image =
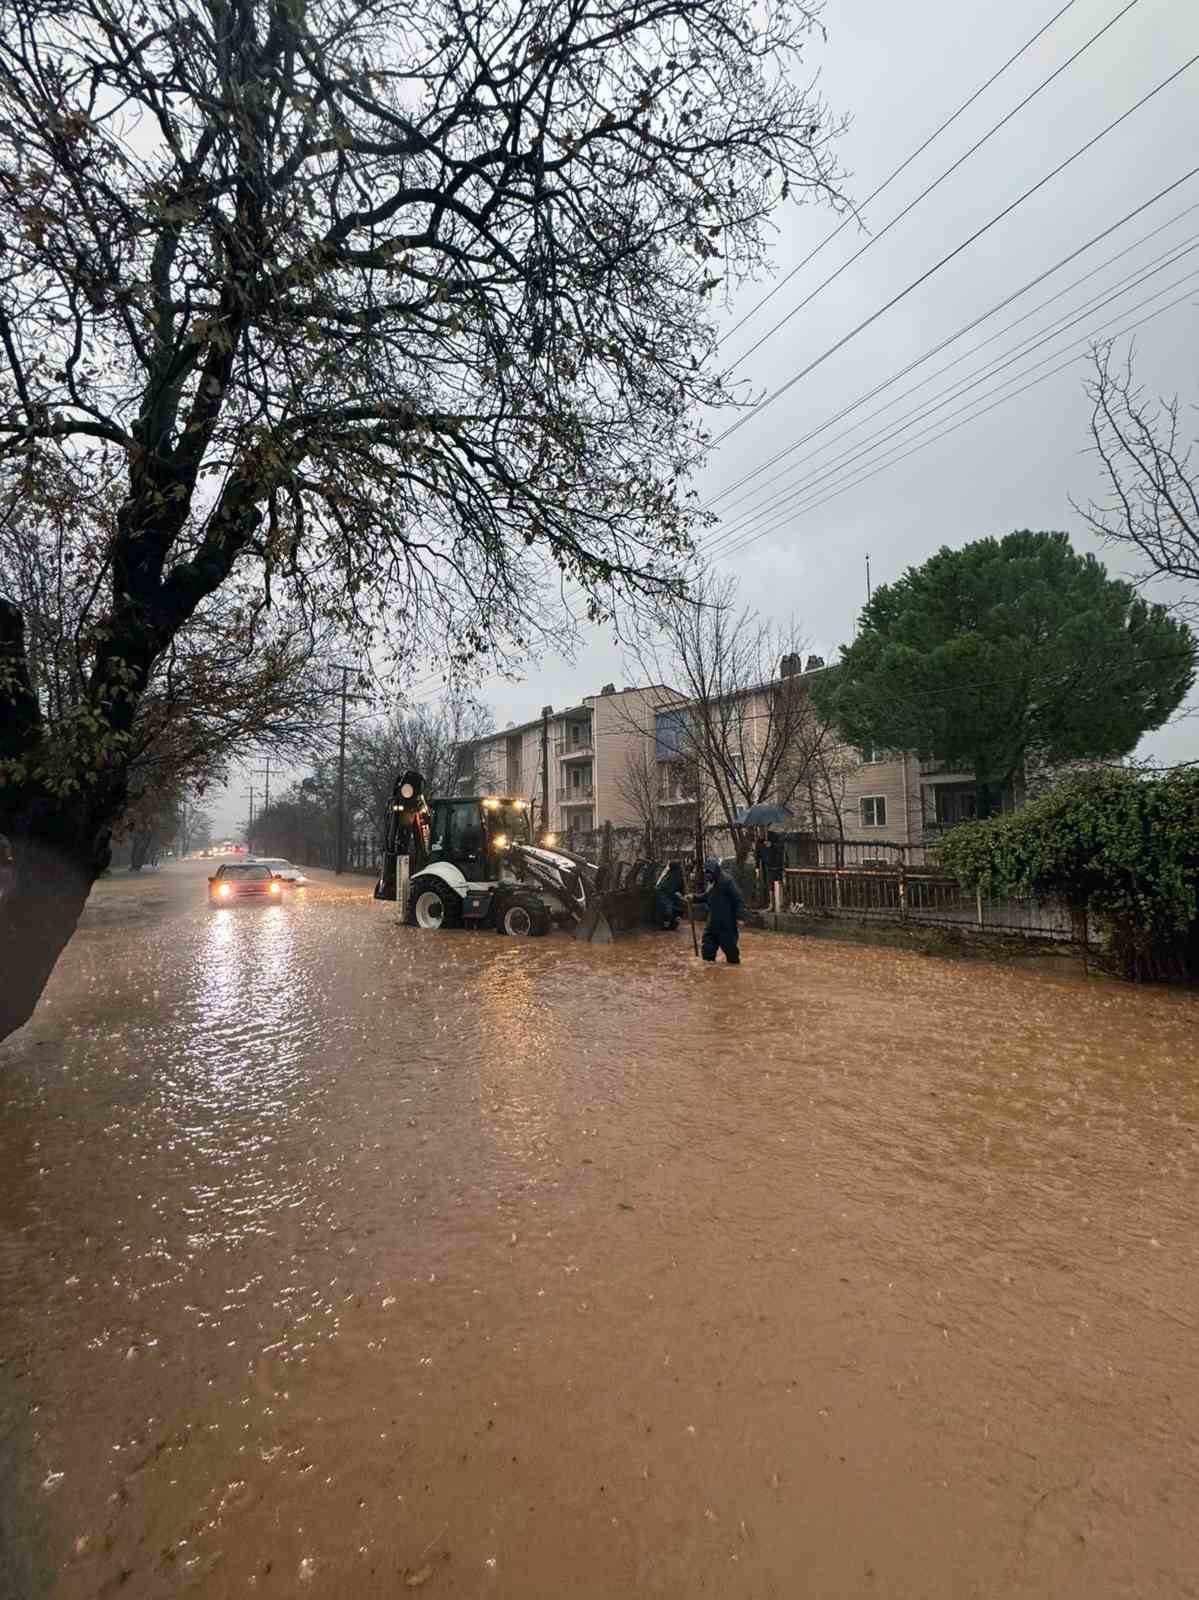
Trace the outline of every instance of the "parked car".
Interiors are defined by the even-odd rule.
[[[283,880],[275,876],[267,866],[259,863],[225,863],[208,880],[209,902],[214,905],[228,904],[241,899],[256,899],[260,901],[280,900],[284,887]]]
[[[268,867],[275,876],[281,878],[291,887],[298,888],[308,886],[311,882],[301,868],[283,858],[269,858],[251,857],[250,862]]]

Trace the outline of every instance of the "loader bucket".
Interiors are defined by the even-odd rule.
[[[607,918],[599,907],[593,906],[586,911],[575,928],[574,935],[577,940],[606,944],[612,942],[613,936],[612,929]]]

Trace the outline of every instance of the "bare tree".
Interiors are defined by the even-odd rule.
[[[396,775],[407,769],[421,771],[429,794],[452,794],[462,744],[486,731],[492,721],[488,710],[462,694],[448,694],[432,705],[395,709],[383,718],[367,718],[352,729],[347,740],[345,782],[346,821],[351,835],[365,827],[380,844],[385,836]],[[336,833],[338,783],[336,763],[331,757],[319,762],[306,780],[280,795],[271,807],[263,809],[255,819],[253,842],[266,853],[302,853],[322,844],[330,845]]]
[[[310,758],[325,739],[323,730],[334,693],[324,666],[331,648],[328,626],[318,630],[299,616],[209,601],[197,609],[153,666],[122,746],[127,768],[124,805],[112,825],[117,836],[145,832],[146,818],[164,819],[187,790],[207,788],[225,777],[231,761],[255,751],[285,759]],[[10,484],[0,507],[0,589],[19,597],[26,625],[30,683],[38,700],[47,737],[44,755],[61,763],[63,780],[76,762],[84,762],[91,731],[87,665],[96,648],[97,592],[89,577],[89,551],[110,541],[118,508],[111,483],[86,500],[68,462],[50,459],[44,473]]]
[[[661,778],[660,767],[648,738],[639,741],[628,754],[614,781],[616,792],[642,829],[646,859],[656,860],[661,810]]]
[[[1090,427],[1094,449],[1107,479],[1108,495],[1103,501],[1076,507],[1093,531],[1111,543],[1135,549],[1147,564],[1145,577],[1173,579],[1199,586],[1199,465],[1191,461],[1197,440],[1185,424],[1178,399],[1151,399],[1135,380],[1131,345],[1122,364],[1116,364],[1111,341],[1092,348],[1092,375],[1086,387],[1092,406]],[[1199,588],[1181,599],[1179,609],[1199,621]]]
[[[786,805],[806,786],[815,755],[829,734],[812,709],[801,670],[803,645],[794,626],[769,623],[748,609],[737,609],[737,580],[708,574],[695,583],[691,598],[660,610],[656,627],[641,634],[631,651],[636,670],[647,680],[669,685],[675,704],[660,708],[675,754],[688,769],[716,815],[731,831],[739,862],[749,850],[749,834],[735,820],[749,807],[764,800]],[[625,714],[636,720],[641,714],[632,708]]]
[[[467,8],[441,0],[7,0],[0,40],[0,456],[17,476],[40,471],[39,450],[59,451],[77,476],[120,485],[114,533],[89,551],[83,586],[97,613],[82,666],[86,689],[64,761],[34,680],[21,599],[0,593],[0,825],[12,841],[16,880],[0,907],[0,1037],[25,1020],[76,921],[126,799],[132,728],[157,664],[198,609],[219,593],[230,610],[286,600],[370,644],[386,641],[398,664],[503,658],[564,625],[562,578],[582,584],[589,615],[676,588],[697,516],[683,484],[705,448],[701,409],[728,399],[714,361],[713,301],[762,261],[765,220],[790,191],[831,194],[830,119],[799,59],[816,23],[813,5],[759,8],[738,0],[559,0]]]

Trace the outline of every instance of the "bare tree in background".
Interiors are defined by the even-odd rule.
[[[489,711],[464,695],[448,694],[435,703],[410,708],[398,707],[385,717],[364,719],[351,728],[347,741],[345,802],[347,827],[352,837],[359,829],[367,829],[380,847],[385,836],[395,779],[402,770],[419,770],[425,779],[427,793],[441,795],[453,793],[463,744],[486,732],[492,723]],[[331,758],[318,763],[311,776],[284,792],[255,818],[254,841],[261,852],[304,855],[330,850],[337,830],[337,762]]]
[[[1135,380],[1131,345],[1122,363],[1115,362],[1112,342],[1092,348],[1092,376],[1085,387],[1092,404],[1091,437],[1109,487],[1105,500],[1076,507],[1093,531],[1109,542],[1136,550],[1147,565],[1143,577],[1173,579],[1199,587],[1199,464],[1191,461],[1197,440],[1193,419],[1188,426],[1177,396],[1169,400],[1150,398]],[[1177,609],[1199,622],[1199,591],[1197,587],[1179,600]]]
[[[661,806],[661,771],[650,741],[646,738],[638,743],[628,754],[614,781],[617,794],[642,829],[645,857],[657,861]]]
[[[734,838],[738,861],[745,860],[751,836],[735,819],[750,806],[763,800],[788,805],[804,790],[814,760],[829,734],[813,711],[802,674],[803,642],[794,626],[773,624],[737,604],[737,580],[707,573],[694,585],[691,599],[660,610],[655,629],[639,635],[629,654],[643,680],[668,685],[679,703],[662,709],[675,751]],[[631,708],[626,715],[635,720],[641,714]]]

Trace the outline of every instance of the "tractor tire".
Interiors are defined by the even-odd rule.
[[[408,924],[430,932],[461,926],[462,920],[462,905],[460,897],[438,877],[419,876],[411,882],[409,893]]]
[[[549,933],[552,923],[550,912],[541,900],[534,895],[519,893],[504,900],[495,912],[495,925],[497,933],[512,937],[540,937]]]

